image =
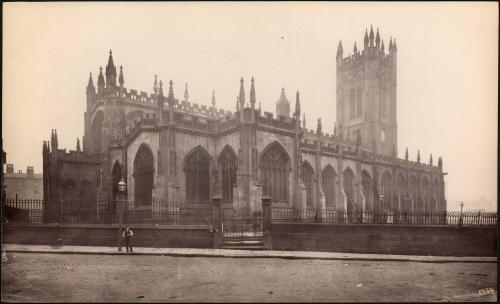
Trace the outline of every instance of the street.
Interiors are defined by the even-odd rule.
[[[424,301],[496,301],[497,263],[431,263],[380,261],[296,260],[273,258],[240,258],[145,256],[125,255],[121,256],[99,255],[63,254],[7,253],[8,262],[2,262],[2,301],[15,302],[35,301],[44,302],[117,302],[235,302],[313,302],[352,302],[389,301],[393,302]]]

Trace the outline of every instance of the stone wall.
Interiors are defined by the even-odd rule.
[[[294,224],[283,223],[272,225],[272,250],[293,250],[359,253],[416,255],[451,256],[497,256],[497,235],[495,226],[487,227],[425,226],[393,225],[346,225],[324,224]]]
[[[56,225],[34,225],[8,224],[3,226],[3,243],[8,244],[22,244],[45,245],[54,245],[58,236],[62,239],[62,245],[106,246],[117,246],[118,226],[113,227],[101,225],[60,225],[57,229]],[[211,242],[212,238],[208,226],[179,226],[137,227],[131,227],[135,234],[133,241],[133,246],[142,247],[163,247],[186,248],[212,248]]]

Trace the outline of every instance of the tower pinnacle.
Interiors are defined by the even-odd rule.
[[[338,45],[336,57],[337,60],[341,60],[343,56],[343,51],[342,40],[340,40]]]
[[[108,87],[112,87],[116,86],[116,67],[115,67],[112,55],[112,51],[110,49],[110,51],[108,59],[108,63],[106,67],[106,84]]]
[[[214,108],[216,105],[215,90],[212,90],[212,98],[211,103]]]
[[[244,109],[245,101],[244,82],[244,81],[243,77],[241,77],[240,82],[240,86],[238,102],[240,103],[240,107],[242,110]]]
[[[153,91],[156,96],[158,93],[158,86],[157,75],[154,76],[154,80]]]
[[[124,81],[123,71],[123,67],[121,65],[120,67],[119,82],[120,86],[123,87]]]
[[[185,84],[184,100],[187,102],[189,101],[188,84],[187,81]]]
[[[173,101],[175,97],[174,96],[173,86],[173,82],[171,79],[169,82],[169,90],[168,99],[170,102],[174,102]]]
[[[254,106],[254,105],[256,101],[256,96],[254,83],[254,79],[252,76],[251,81],[250,98],[250,104],[251,104],[253,108]]]

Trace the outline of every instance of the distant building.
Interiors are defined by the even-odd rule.
[[[11,198],[12,199],[16,198],[23,199],[43,199],[43,174],[36,173],[35,175],[33,166],[27,166],[26,174],[19,170],[16,174],[14,171],[14,164],[6,164],[6,171],[4,175],[4,180],[6,195],[7,199]]]

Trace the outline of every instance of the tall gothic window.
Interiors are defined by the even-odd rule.
[[[101,153],[102,147],[102,125],[104,120],[104,116],[102,111],[97,112],[97,113],[92,121],[91,128],[92,147],[92,151],[95,153]]]
[[[347,199],[347,208],[348,210],[352,210],[355,206],[354,189],[354,174],[350,168],[348,168],[344,170],[343,179],[343,185],[344,189]]]
[[[355,118],[356,112],[355,113],[356,104],[355,95],[355,91],[354,89],[350,89],[349,94],[349,117],[352,118],[350,119]]]
[[[136,154],[134,161],[134,169],[133,174],[135,187],[135,203],[152,203],[152,192],[154,176],[154,159],[153,154],[149,148],[143,144],[139,149]]]
[[[306,200],[307,204],[306,204],[308,208],[312,208],[313,206],[313,195],[314,171],[308,162],[304,161],[302,165],[302,169],[303,181],[306,188]]]
[[[405,199],[408,195],[407,184],[408,184],[406,178],[400,173],[398,177],[398,193],[399,199],[401,203],[401,208],[404,210],[408,210],[408,206],[404,205]]]
[[[90,188],[91,188],[91,184],[89,180],[85,179],[81,182],[81,183],[79,191],[79,199],[87,201],[90,201],[92,198]]]
[[[322,189],[325,195],[325,204],[327,208],[335,208],[335,202],[336,188],[335,184],[336,180],[336,175],[335,171],[332,167],[331,165],[327,165],[323,170],[322,175]]]
[[[356,93],[357,103],[356,109],[357,113],[357,117],[361,117],[363,112],[363,102],[362,89],[360,88],[358,88]]]
[[[362,172],[362,188],[363,194],[365,198],[365,209],[368,210],[373,210],[373,195],[372,184],[372,180],[369,174],[364,169]]]
[[[289,180],[289,174],[291,169],[289,156],[279,143],[273,143],[268,146],[261,156],[260,166],[261,170],[261,177],[263,194],[271,197],[273,201],[288,204],[289,194],[288,190]]]
[[[210,192],[210,155],[202,148],[197,146],[187,157],[185,163],[185,168],[184,168],[186,180],[186,199],[189,201],[208,201]]]
[[[112,196],[115,200],[118,192],[118,184],[122,177],[122,169],[120,164],[116,161],[113,166],[112,173],[111,187],[112,191]]]
[[[437,179],[434,179],[433,186],[434,206],[433,204],[433,206],[434,210],[438,211],[440,208],[440,206],[438,206],[438,202],[442,201],[441,200],[440,189],[439,183]]]
[[[416,177],[412,175],[410,178],[410,193],[413,203],[413,209],[414,211],[418,211],[422,210],[422,205],[421,207],[418,203],[418,181]]]
[[[236,181],[237,167],[237,159],[236,155],[232,149],[228,146],[226,146],[221,153],[219,159],[219,165],[221,172],[222,195],[223,201],[233,201],[233,186]]]
[[[388,210],[392,209],[392,204],[391,200],[392,196],[392,179],[391,175],[387,172],[385,172],[382,177],[381,184],[381,189],[384,197],[383,200],[382,210]]]
[[[75,182],[71,179],[68,179],[64,182],[63,187],[63,200],[73,200],[75,197],[76,186]]]
[[[422,197],[424,201],[424,212],[428,212],[430,208],[429,197],[429,184],[426,177],[424,177],[422,181]]]

